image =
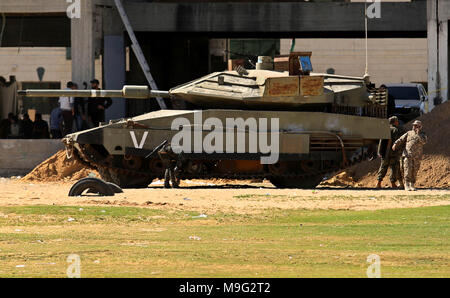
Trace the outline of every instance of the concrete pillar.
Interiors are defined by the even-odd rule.
[[[93,12],[94,8],[92,0],[86,0],[84,1],[80,1],[80,6],[81,18],[73,18],[71,22],[71,46],[72,68],[72,80],[78,83],[81,89],[83,82],[87,82],[90,87],[89,81],[93,79],[95,74],[95,54],[94,31],[94,19]]]
[[[441,89],[440,94],[442,98],[442,101],[447,101],[449,97],[448,96],[449,92],[448,91],[448,53],[449,55],[448,46],[448,19],[441,19],[439,29],[439,63],[440,85]]]
[[[109,35],[104,37],[104,58],[103,62],[104,80],[104,88],[109,90],[114,89],[122,89],[125,84],[126,61],[125,52],[124,35]],[[113,103],[111,107],[106,110],[105,119],[107,121],[114,119],[124,118],[126,115],[126,100],[122,98],[113,98]]]
[[[114,5],[108,7],[104,7],[101,12],[102,16],[103,49],[103,89],[122,89],[126,82],[126,63],[125,42],[124,29],[119,15]],[[124,118],[126,115],[126,99],[120,98],[113,98],[113,104],[105,113],[105,120],[108,121],[114,119]]]
[[[438,76],[438,46],[437,23],[437,0],[427,0],[427,30],[428,52],[428,82],[429,104],[429,108],[430,110],[434,108],[434,103],[435,99],[439,97],[438,91],[439,87]]]
[[[448,2],[444,0],[427,0],[427,20],[428,56],[428,76],[429,106],[430,110],[434,108],[434,103],[436,102],[448,100],[448,61],[449,57],[448,44],[448,20],[450,17],[450,13],[448,10],[450,6]]]

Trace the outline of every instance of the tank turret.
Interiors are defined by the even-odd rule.
[[[212,108],[227,109],[274,110],[294,110],[343,112],[350,114],[383,117],[387,117],[386,94],[383,90],[373,88],[368,77],[353,77],[316,73],[312,73],[311,52],[296,52],[289,55],[288,71],[276,71],[264,69],[248,70],[241,68],[231,71],[216,72],[166,91],[151,90],[146,86],[126,86],[121,90],[33,90],[19,91],[19,94],[29,97],[57,97],[61,96],[84,97],[115,97],[144,99],[157,97],[179,99],[193,104],[196,109]],[[271,62],[262,62],[269,65]]]

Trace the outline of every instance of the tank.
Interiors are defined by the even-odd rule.
[[[170,143],[179,163],[177,171],[179,179],[203,179],[218,178],[241,179],[267,179],[278,188],[314,188],[330,173],[363,160],[372,155],[380,139],[390,139],[390,134],[386,104],[387,98],[385,89],[375,88],[368,77],[353,77],[316,73],[312,72],[310,52],[297,52],[284,59],[286,71],[271,70],[270,65],[261,69],[246,69],[239,67],[234,70],[216,72],[166,91],[151,90],[146,86],[126,86],[121,90],[73,90],[31,90],[19,91],[20,95],[28,97],[53,96],[147,98],[162,97],[189,102],[193,109],[153,111],[133,118],[113,120],[98,127],[68,135],[62,140],[70,156],[77,159],[87,167],[97,169],[103,179],[126,188],[137,188],[146,187],[155,179],[164,177],[165,165],[156,152],[165,144]]]

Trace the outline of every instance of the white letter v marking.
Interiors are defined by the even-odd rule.
[[[148,132],[146,131],[143,136],[139,145],[138,145],[135,133],[133,132],[135,131],[130,131],[131,139],[132,137],[133,144],[136,149],[142,149],[144,145],[148,135]]]

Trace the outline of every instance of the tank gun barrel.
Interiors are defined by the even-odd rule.
[[[18,91],[19,95],[27,97],[65,97],[63,96],[72,97],[82,97],[86,98],[99,97],[130,98],[145,99],[154,97],[163,98],[170,98],[169,91],[150,90],[148,86],[124,86],[123,90],[56,90],[52,89],[44,90],[45,89],[40,90],[36,89],[22,90]]]

